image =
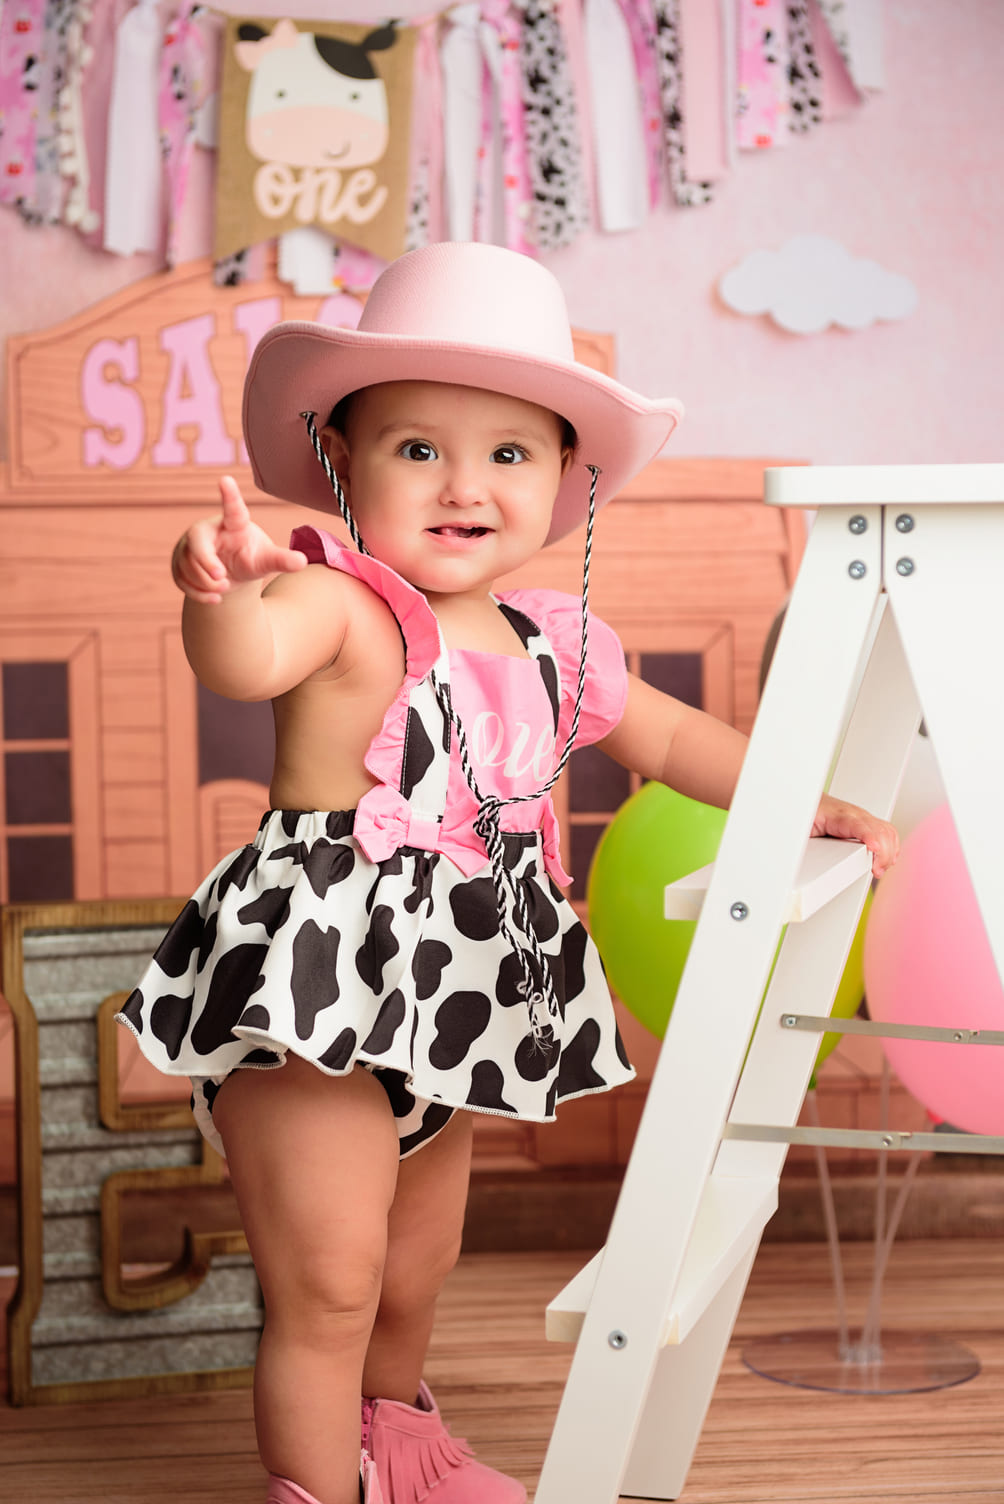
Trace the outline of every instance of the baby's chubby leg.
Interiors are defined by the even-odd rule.
[[[235,1072],[224,1084],[214,1105],[214,1120],[223,1139],[244,1226],[264,1296],[266,1319],[255,1372],[255,1413],[259,1450],[267,1471],[294,1481],[322,1504],[357,1504],[360,1436],[359,1408],[363,1363],[379,1301],[386,1252],[388,1219],[398,1176],[398,1137],[387,1094],[370,1073],[358,1068],[344,1078],[333,1078],[291,1055],[282,1070]]]
[[[468,1193],[474,1114],[458,1110],[440,1133],[417,1152],[400,1162],[396,1192],[389,1216],[388,1241],[380,1301],[363,1372],[363,1394],[369,1397],[379,1396],[412,1405],[417,1397],[440,1289],[459,1256]]]
[[[440,1288],[456,1261],[460,1249],[471,1161],[473,1113],[458,1111],[436,1138],[401,1163],[395,1200],[390,1213],[389,1236],[380,1303],[363,1372],[364,1418],[368,1445],[388,1504],[407,1504],[427,1499],[427,1504],[526,1504],[522,1485],[476,1460],[466,1443],[450,1435],[432,1396],[420,1380]]]

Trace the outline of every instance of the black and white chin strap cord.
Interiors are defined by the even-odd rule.
[[[519,987],[526,1000],[532,1036],[541,1048],[547,1048],[553,1036],[552,1020],[558,1017],[559,1007],[547,958],[542,951],[531,920],[522,888],[505,865],[500,815],[505,806],[536,801],[551,791],[564,769],[577,739],[585,681],[588,639],[588,599],[598,467],[587,464],[590,478],[582,592],[580,657],[573,715],[565,746],[549,780],[533,793],[502,798],[479,790],[463,725],[452,704],[449,685],[440,683],[433,672],[429,676],[446,723],[455,730],[461,764],[465,779],[479,806],[473,829],[485,843],[491,866],[501,931],[519,961],[524,978]],[[341,484],[320,439],[313,412],[303,412],[309,438],[334,492],[340,513],[359,552],[368,553],[349,508]],[[527,943],[519,941],[509,921],[510,904],[515,910],[518,926]]]
[[[311,411],[304,411],[299,414],[305,421],[308,435],[315,453],[333,490],[340,514],[348,527],[352,540],[358,551],[364,554],[370,553],[363,542],[349,508],[338,476],[322,443],[316,424],[316,414]]]

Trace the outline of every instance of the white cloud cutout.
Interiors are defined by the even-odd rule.
[[[790,332],[802,334],[817,333],[833,325],[852,330],[867,328],[877,320],[904,319],[916,308],[918,296],[916,287],[908,278],[888,271],[872,260],[854,258],[844,246],[829,237],[805,233],[789,239],[779,251],[757,250],[721,277],[718,288],[722,300],[736,312],[749,315],[769,314],[776,324]]]

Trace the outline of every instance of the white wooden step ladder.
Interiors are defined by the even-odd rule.
[[[855,844],[807,839],[822,790],[888,817],[923,713],[1000,973],[1004,975],[1004,878],[999,857],[1002,824],[996,792],[1004,743],[1004,465],[794,468],[766,472],[766,501],[819,510],[786,615],[716,864],[666,890],[667,915],[699,919],[605,1247],[558,1295],[547,1312],[548,1336],[578,1343],[535,1498],[537,1504],[611,1504],[620,1497],[675,1500],[685,1481],[764,1226],[776,1207],[778,1180],[819,1047],[820,1029],[804,1028],[804,1016],[829,1014],[868,888],[870,858]]]

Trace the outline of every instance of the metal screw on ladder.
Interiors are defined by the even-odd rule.
[[[864,561],[860,560],[853,560],[848,567],[848,573],[853,579],[857,580],[863,578],[867,571],[867,567]]]
[[[898,574],[904,577],[911,575],[915,569],[915,564],[912,558],[904,557],[898,560],[896,564],[896,569]]]
[[[849,519],[848,525],[849,530],[852,534],[859,535],[867,531],[868,521],[866,517],[860,514],[856,514]]]
[[[730,914],[733,919],[737,921],[745,920],[748,916],[749,912],[748,906],[743,901],[735,901],[730,908]]]
[[[901,514],[896,518],[895,525],[898,532],[906,534],[912,531],[915,525],[914,518],[909,514]]]
[[[621,1350],[627,1346],[628,1340],[627,1335],[619,1329],[615,1329],[609,1333],[607,1341],[610,1347],[616,1350]]]
[[[789,1014],[787,1015],[783,1015],[781,1019],[782,1026],[789,1029],[795,1028],[797,1024],[797,1016]]]

